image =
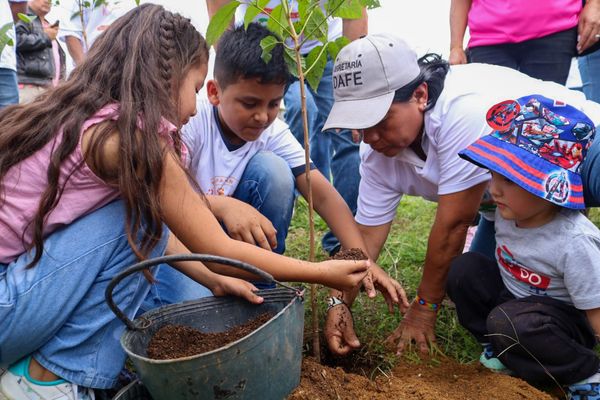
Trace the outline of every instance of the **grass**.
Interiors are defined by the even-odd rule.
[[[429,231],[435,214],[436,204],[416,197],[405,196],[400,205],[389,236],[377,263],[402,284],[410,300],[414,298],[421,276],[425,255]],[[356,301],[353,307],[355,329],[362,344],[360,349],[344,359],[335,359],[334,363],[354,372],[359,372],[368,377],[390,370],[397,361],[393,351],[383,345],[384,340],[398,325],[401,320],[399,312],[390,315],[381,295],[372,301],[362,294]],[[460,326],[454,310],[450,307],[443,307],[440,311],[436,327],[437,346],[439,350],[428,357],[428,362],[435,364],[447,357],[462,363],[469,363],[478,359],[481,349],[469,333]],[[302,199],[298,199],[288,237],[286,255],[303,259],[309,259],[308,211],[306,202]],[[323,260],[327,258],[320,245],[320,240],[327,228],[324,222],[316,215],[315,227],[316,249],[316,260]],[[306,322],[305,349],[309,351],[311,342],[309,328],[311,317],[310,302],[306,301]],[[321,321],[326,307],[324,300],[328,292],[326,288],[320,286],[318,294],[321,306],[319,310]],[[591,209],[589,217],[596,225],[600,227],[600,209]],[[421,358],[414,350],[403,357],[410,362],[421,363]],[[325,361],[331,361],[325,353]]]

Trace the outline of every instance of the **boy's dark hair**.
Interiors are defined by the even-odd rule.
[[[25,243],[26,249],[35,248],[35,255],[29,266],[35,265],[41,257],[43,248],[43,228],[48,215],[57,205],[66,184],[59,179],[66,160],[79,146],[83,123],[107,104],[117,103],[120,111],[118,119],[107,123],[93,135],[85,159],[94,161],[100,176],[118,188],[126,209],[126,227],[130,244],[138,257],[145,258],[163,235],[159,188],[163,173],[163,159],[172,155],[166,154],[158,133],[162,117],[178,124],[178,103],[180,85],[186,73],[194,66],[207,65],[208,51],[205,40],[186,18],[168,11],[159,5],[145,4],[135,8],[115,21],[96,40],[82,63],[74,69],[69,79],[46,91],[30,104],[6,107],[0,114],[0,204],[4,201],[2,181],[8,170],[36,152],[63,132],[62,139],[53,151],[46,173],[48,184],[41,197],[35,217],[28,226],[32,233],[32,243]],[[108,176],[108,167],[102,164],[101,151],[114,131],[119,135],[118,176]],[[176,155],[180,156],[181,140],[180,131],[172,133]],[[143,138],[137,132],[138,118],[144,128]],[[78,164],[68,172],[73,175]]]
[[[265,27],[257,23],[250,23],[245,30],[243,25],[224,33],[219,41],[215,60],[214,73],[220,87],[224,89],[229,85],[236,82],[240,79],[247,79],[258,78],[261,84],[286,84],[291,78],[288,68],[284,59],[284,49],[282,43],[276,44],[271,53],[272,57],[269,63],[265,63],[261,57],[262,51],[260,44],[261,40],[268,36],[272,36],[280,40],[276,35]]]
[[[421,72],[414,80],[396,91],[394,95],[393,102],[404,102],[409,100],[417,87],[423,82],[427,82],[428,86],[428,102],[425,111],[432,109],[435,105],[443,89],[446,76],[449,69],[449,65],[447,61],[443,60],[439,54],[429,53],[418,59],[418,63]]]

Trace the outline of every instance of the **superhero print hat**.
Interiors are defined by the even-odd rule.
[[[582,112],[563,102],[552,100],[540,95],[530,95],[514,100],[507,100],[493,106],[488,112],[486,118],[488,123],[493,129],[492,133],[481,138],[459,153],[462,158],[502,175],[514,182],[532,194],[563,207],[574,209],[585,209],[581,174],[581,166],[586,154],[594,139],[595,127],[591,120]]]

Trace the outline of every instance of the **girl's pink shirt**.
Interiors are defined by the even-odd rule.
[[[510,43],[517,43],[532,39],[539,38],[575,27],[578,23],[579,14],[582,8],[582,0],[473,0],[468,15],[468,25],[470,33],[469,47]]]
[[[62,131],[41,149],[9,170],[3,180],[4,189],[3,198],[0,208],[0,263],[9,263],[25,252],[23,241],[30,244],[32,237],[31,226],[28,226],[37,212],[41,196],[47,186],[46,173],[53,150],[62,140]],[[44,236],[105,205],[119,197],[118,187],[111,186],[94,174],[84,161],[81,149],[81,135],[76,150],[62,163],[59,181],[59,187],[66,182],[63,194],[56,207],[49,215],[43,231]],[[82,133],[90,127],[106,120],[116,120],[119,115],[119,105],[109,104],[101,109],[93,116],[83,123]],[[175,126],[163,118],[159,133],[170,140],[172,132],[176,130]],[[138,120],[138,128],[142,124]]]

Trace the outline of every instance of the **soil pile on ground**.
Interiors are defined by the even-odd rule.
[[[356,399],[383,400],[395,399],[432,400],[446,399],[451,400],[553,400],[551,396],[531,386],[517,378],[493,373],[480,366],[458,364],[450,360],[444,361],[438,366],[404,364],[397,367],[389,374],[380,376],[373,381],[363,376],[347,373],[341,368],[333,368],[321,365],[311,358],[305,358],[303,362],[301,382],[299,386],[287,399],[292,400],[320,400],[331,399],[352,400]]]
[[[348,249],[342,250],[338,252],[332,257],[331,256],[332,259],[343,260],[364,260],[368,259],[368,258],[364,252],[359,248],[352,248]]]
[[[204,333],[187,326],[169,324],[162,327],[156,332],[150,341],[147,350],[147,354],[149,358],[158,360],[173,359],[201,354],[219,348],[242,338],[254,331],[264,324],[275,315],[272,313],[264,313],[256,317],[243,324],[235,326],[227,331],[216,333]]]

